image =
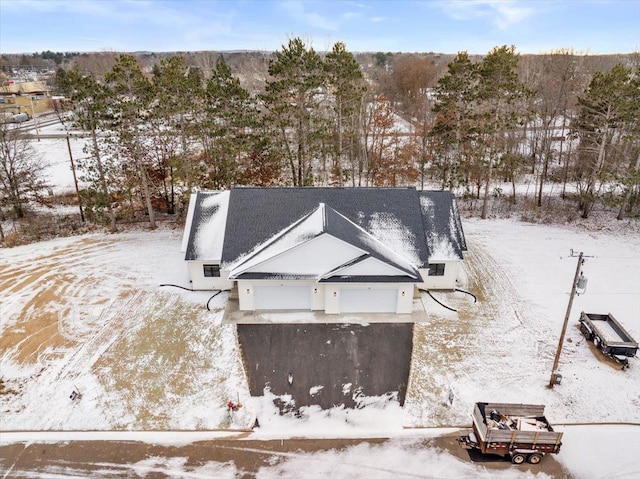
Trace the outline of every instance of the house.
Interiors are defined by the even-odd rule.
[[[448,191],[419,191],[414,188],[245,188],[222,191],[204,191],[193,194],[190,201],[182,245],[192,287],[196,290],[237,290],[240,311],[293,310],[319,311],[328,314],[361,313],[411,313],[415,288],[454,290],[466,246],[455,197]]]
[[[31,117],[53,110],[53,105],[50,91],[44,81],[19,81],[9,80],[4,82],[0,86],[0,111],[10,114],[15,114],[24,113]]]

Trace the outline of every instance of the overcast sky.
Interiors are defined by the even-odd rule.
[[[640,0],[432,0],[428,1],[336,0],[311,1],[189,0],[0,0],[0,53],[27,53],[43,51],[132,51],[277,50],[291,38],[300,37],[319,51],[330,49],[335,42],[343,41],[349,51],[433,52],[452,53],[465,50],[471,53],[485,53],[495,46],[514,44],[518,53],[539,53],[562,48],[570,48],[583,53],[628,53],[640,50]]]

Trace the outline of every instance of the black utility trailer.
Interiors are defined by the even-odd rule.
[[[610,314],[601,314],[581,312],[579,321],[580,325],[580,330],[587,340],[593,341],[594,345],[604,354],[622,365],[623,369],[629,368],[629,363],[628,358],[636,355],[638,348],[638,344],[614,317]]]
[[[459,444],[466,449],[477,450],[484,454],[495,454],[503,457],[509,456],[513,464],[521,464],[526,461],[532,464],[538,464],[546,453],[559,453],[563,433],[554,431],[544,415],[544,406],[540,405],[505,403],[493,403],[479,402],[475,404],[472,419],[472,432],[458,439]]]

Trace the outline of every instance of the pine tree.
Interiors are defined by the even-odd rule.
[[[431,131],[434,145],[434,153],[432,163],[432,170],[441,181],[442,187],[452,188],[461,184],[466,185],[469,180],[470,163],[469,156],[474,150],[473,146],[476,130],[474,105],[477,99],[480,78],[477,64],[472,63],[467,52],[460,52],[449,65],[447,73],[438,82],[435,88],[435,104],[433,110],[435,117]]]
[[[624,140],[627,146],[624,151],[627,152],[628,162],[628,168],[621,175],[621,182],[624,188],[624,192],[617,218],[619,220],[623,219],[625,215],[633,206],[631,200],[633,194],[636,204],[640,202],[640,77],[637,71],[632,77],[628,85],[628,92],[626,96],[625,113],[625,133]]]
[[[484,141],[485,160],[486,166],[484,173],[484,191],[481,218],[486,219],[488,211],[488,199],[492,181],[494,168],[501,154],[505,149],[505,142],[508,132],[521,127],[524,114],[522,100],[527,98],[531,93],[519,79],[517,71],[519,57],[515,52],[515,47],[500,46],[493,49],[487,54],[479,66],[479,72],[480,80],[477,100],[478,126]]]
[[[111,105],[113,118],[112,126],[118,137],[118,151],[121,157],[130,160],[133,171],[140,187],[145,202],[151,228],[156,229],[155,215],[152,200],[151,184],[149,178],[148,151],[145,145],[146,132],[145,125],[150,113],[153,90],[150,82],[141,71],[136,59],[133,55],[121,55],[117,59],[113,69],[104,76],[112,99]]]
[[[287,46],[283,45],[282,50],[274,52],[274,58],[270,61],[268,70],[270,77],[266,84],[266,92],[260,97],[266,109],[265,122],[272,128],[273,134],[280,141],[280,151],[290,169],[293,186],[304,186],[313,184],[313,161],[322,155],[323,139],[326,135],[326,116],[322,113],[323,101],[326,97],[323,90],[325,83],[325,74],[322,60],[312,47],[307,47],[299,37],[289,41]]]
[[[222,58],[217,61],[206,87],[205,126],[202,131],[203,158],[207,166],[207,181],[210,186],[216,188],[229,188],[238,182],[241,174],[239,168],[241,161],[253,148],[253,132],[257,125],[256,117],[257,112],[251,95],[242,87],[238,78],[233,76],[227,63]]]
[[[366,84],[359,66],[353,54],[348,52],[344,43],[338,42],[333,45],[332,51],[327,54],[324,61],[329,91],[333,96],[334,140],[335,146],[334,174],[337,179],[338,186],[343,186],[345,178],[344,170],[346,165],[351,165],[351,174],[353,178],[354,168],[359,149],[359,139],[358,134],[360,123],[362,99],[366,91]]]
[[[191,144],[196,128],[197,119],[204,103],[203,79],[200,69],[187,67],[184,56],[172,56],[153,68],[153,83],[155,100],[152,104],[153,111],[149,118],[158,152],[157,161],[165,187],[165,198],[169,205],[169,211],[173,212],[175,207],[174,184],[177,176],[183,179],[188,194],[191,190],[193,183],[193,173]],[[166,181],[168,177],[170,194],[167,190]]]
[[[580,141],[578,153],[580,207],[583,219],[588,217],[596,201],[600,196],[603,184],[610,178],[615,166],[612,160],[615,151],[621,142],[629,119],[637,115],[638,101],[634,94],[631,69],[618,64],[607,73],[598,72],[594,74],[588,87],[583,96],[579,97],[579,111],[574,130]]]
[[[82,75],[76,70],[65,71],[58,70],[57,81],[62,90],[70,100],[74,121],[78,127],[90,133],[92,142],[88,149],[90,157],[78,165],[85,170],[85,178],[91,184],[85,194],[90,196],[89,201],[97,210],[106,209],[110,224],[110,232],[116,232],[116,215],[112,204],[113,202],[112,187],[107,180],[109,167],[104,154],[104,142],[99,141],[99,133],[109,127],[110,93],[107,88],[90,75]]]

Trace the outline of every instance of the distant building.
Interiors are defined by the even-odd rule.
[[[53,110],[53,103],[51,99],[51,94],[45,82],[39,81],[20,81],[8,79],[10,80],[4,80],[0,86],[0,108],[5,114],[11,114],[26,113],[30,117]]]

